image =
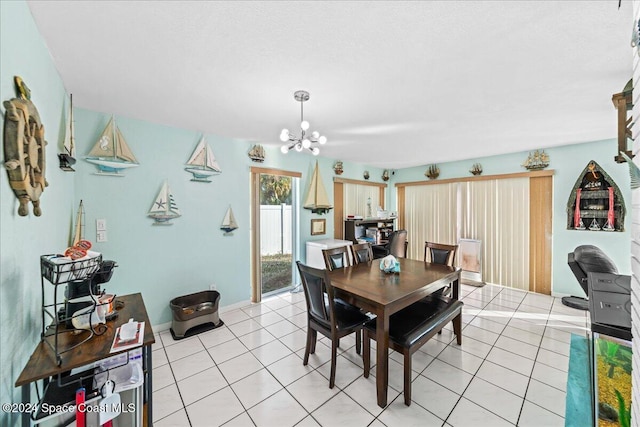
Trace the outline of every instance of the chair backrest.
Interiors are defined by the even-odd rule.
[[[455,262],[455,258],[458,246],[459,245],[451,245],[435,243],[426,241],[425,244],[424,257],[424,261],[442,265],[453,266]]]
[[[296,263],[300,274],[306,301],[308,316],[328,326],[333,325],[334,299],[334,295],[333,288],[327,275],[327,270],[316,269],[305,265],[298,261]]]
[[[331,271],[338,268],[342,268],[346,267],[350,265],[349,256],[349,250],[347,246],[338,247],[329,249],[324,249],[322,250],[326,268],[327,270]]]
[[[390,234],[389,239],[388,246],[389,254],[397,258],[406,258],[407,246],[407,230],[396,230]]]
[[[370,243],[360,243],[358,244],[354,244],[350,246],[351,248],[352,257],[354,264],[357,264],[373,260],[373,255],[372,248]]]
[[[568,254],[568,264],[570,268],[586,294],[588,295],[588,287],[587,278],[589,272],[618,274],[617,265],[599,248],[592,245],[582,245],[575,248],[574,251]]]

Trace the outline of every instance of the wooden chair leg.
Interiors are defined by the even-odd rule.
[[[462,316],[460,312],[453,320],[453,324],[454,332],[456,336],[456,340],[458,345],[462,345]]]
[[[331,389],[334,387],[335,383],[336,363],[337,359],[337,343],[338,345],[337,339],[332,339],[332,348],[331,363],[330,378],[330,382],[329,386]]]
[[[314,354],[316,349],[317,337],[317,331],[315,330],[311,330],[312,334],[312,337],[310,349],[310,354]]]
[[[411,362],[412,358],[409,349],[404,349],[404,400],[406,406],[410,406],[411,402],[411,383],[412,369]]]
[[[357,354],[361,354],[362,343],[360,342],[362,341],[361,336],[362,331],[357,331],[355,332],[356,338],[356,352]]]
[[[303,362],[304,367],[308,364],[309,354],[314,352],[311,351],[313,345],[314,347],[315,345],[315,341],[313,335],[314,335],[312,329],[309,327],[307,327],[307,340],[306,344],[304,357]]]
[[[364,377],[368,379],[369,375],[371,366],[370,361],[370,340],[368,332],[365,328],[362,332],[363,334],[363,348],[362,353],[364,368]]]

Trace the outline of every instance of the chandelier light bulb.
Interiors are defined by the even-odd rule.
[[[318,142],[323,145],[326,144],[327,140],[328,139],[324,136],[320,136],[318,139]]]
[[[303,148],[301,143],[297,143],[295,146],[295,150],[299,152],[301,152]]]
[[[310,148],[311,144],[311,142],[310,140],[305,138],[302,142],[302,146],[307,149]]]
[[[300,126],[302,130],[307,131],[309,128],[309,122],[305,120],[306,121],[302,121]]]
[[[285,145],[281,146],[281,149],[280,149],[283,154],[287,154],[289,152],[289,148]]]
[[[317,147],[313,147],[311,150],[312,154],[315,156],[317,156],[319,153],[319,149]]]
[[[285,142],[289,140],[289,132],[287,129],[283,129],[280,135],[280,140],[283,142]]]
[[[315,131],[312,132],[312,137],[314,140],[318,140],[319,136],[320,136],[319,132]]]

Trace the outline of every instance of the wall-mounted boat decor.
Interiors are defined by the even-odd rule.
[[[431,179],[435,179],[439,177],[440,171],[437,165],[438,164],[431,164],[427,169],[424,174],[427,178]]]
[[[235,217],[231,208],[231,205],[226,212],[221,225],[220,228],[225,231],[224,235],[232,235],[234,230],[238,228],[238,225],[236,221]]]
[[[173,223],[169,221],[182,215],[174,199],[167,181],[164,181],[163,185],[156,197],[148,213],[148,216],[154,219],[153,225],[173,225]]]
[[[248,153],[249,158],[254,162],[260,162],[260,163],[264,162],[265,158],[265,151],[262,145],[258,144],[257,144],[252,147]]]
[[[63,145],[64,151],[58,154],[60,169],[67,172],[73,172],[75,171],[72,166],[76,163],[75,154],[74,126],[73,117],[73,99],[72,94],[70,94],[69,109],[69,113],[67,117],[67,122],[64,142]]]
[[[83,202],[81,199],[80,201],[76,217],[76,221],[75,226],[72,231],[73,231],[73,235],[71,236],[70,245],[72,247],[77,245],[81,240],[85,240],[84,236],[85,224],[84,225],[85,220],[85,216]]]
[[[529,170],[540,170],[546,168],[549,164],[549,156],[544,150],[540,151],[541,150],[537,150],[532,153],[530,152],[528,156],[523,163],[522,166]]]
[[[88,162],[95,164],[98,168],[96,175],[111,176],[124,176],[121,172],[126,169],[139,166],[138,162],[117,125],[113,116],[112,116],[99,138],[85,159]]]
[[[321,214],[328,213],[333,207],[330,203],[327,193],[322,181],[318,167],[318,163],[317,160],[312,176],[309,188],[304,202],[303,207],[310,210],[314,213]]]
[[[469,171],[472,175],[476,176],[482,174],[483,170],[481,164],[479,163],[474,163]]]
[[[4,165],[8,174],[9,184],[19,201],[18,214],[22,216],[27,216],[29,212],[28,202],[33,203],[33,212],[35,216],[41,216],[40,198],[45,188],[48,184],[45,177],[46,163],[45,147],[47,143],[44,138],[44,128],[37,109],[31,100],[30,91],[26,85],[19,76],[14,76],[17,98],[2,102],[5,108],[4,131]]]
[[[193,175],[191,181],[200,182],[205,182],[210,183],[210,177],[221,173],[221,170],[216,160],[213,152],[208,143],[207,144],[203,135],[188,161],[185,170]]]
[[[334,170],[335,174],[340,175],[343,173],[343,162],[341,161],[337,161],[334,165]]]
[[[624,231],[624,219],[626,212],[624,201],[619,188],[613,179],[592,159],[580,174],[571,192],[567,207],[567,229],[598,231]]]

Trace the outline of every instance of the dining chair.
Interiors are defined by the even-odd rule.
[[[407,230],[396,230],[389,235],[389,239],[387,244],[383,246],[374,246],[373,249],[374,258],[382,258],[388,255],[392,255],[397,258],[406,258],[407,252]]]
[[[324,249],[322,251],[325,264],[327,270],[332,271],[338,268],[342,268],[350,266],[350,257],[349,250],[347,246],[341,246],[336,248]]]
[[[424,256],[424,261],[443,265],[454,266],[458,245],[453,245],[443,244],[425,241]]]
[[[353,263],[357,264],[374,260],[373,259],[373,253],[372,248],[370,243],[367,242],[365,243],[354,244],[350,246]]]
[[[337,348],[339,344],[339,339],[352,333],[356,333],[356,351],[360,355],[361,339],[360,332],[370,317],[363,313],[355,306],[336,300],[334,294],[334,289],[331,285],[327,270],[316,269],[305,265],[298,261],[296,261],[302,281],[307,307],[307,338],[303,366],[308,364],[309,355],[315,352],[318,331],[331,340],[331,367],[329,383],[330,388],[334,388],[337,356]]]
[[[436,264],[446,265],[450,267],[454,266],[456,254],[457,254],[458,245],[451,245],[425,241],[424,256],[424,261]],[[437,291],[438,294],[450,295],[451,291],[450,287],[446,287]]]
[[[462,302],[456,299],[440,295],[431,295],[390,316],[389,325],[389,347],[403,355],[404,361],[403,365],[404,373],[404,400],[406,407],[411,405],[411,397],[412,355],[431,338],[442,330],[448,322],[452,321],[457,344],[462,345]],[[368,378],[371,367],[370,358],[370,338],[376,339],[376,323],[375,319],[366,323],[363,332],[363,349],[364,377]]]

